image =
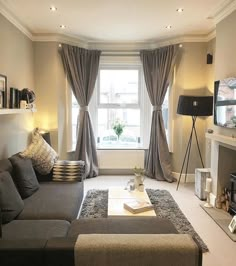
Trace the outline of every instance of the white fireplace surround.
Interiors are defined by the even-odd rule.
[[[209,134],[211,133],[206,133],[207,145],[207,149],[209,150],[211,175],[212,181],[212,191],[210,195],[210,203],[215,207],[215,201],[216,197],[222,193],[222,191],[225,187],[229,187],[230,183],[230,173],[236,172],[236,136],[232,135],[231,137],[229,136],[222,135],[215,133]]]

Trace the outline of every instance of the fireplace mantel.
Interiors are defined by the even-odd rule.
[[[236,148],[236,137],[235,135],[229,136],[222,135],[214,133],[210,134],[212,133],[206,133],[206,138],[216,141],[223,144],[231,146]]]
[[[210,144],[210,164],[212,183],[212,193],[210,194],[211,204],[215,206],[215,201],[216,197],[222,193],[222,189],[228,186],[230,178],[230,173],[236,172],[235,160],[236,150],[236,138],[233,134],[230,138],[230,136],[221,135],[216,133],[206,133],[205,137],[206,137],[208,145]]]

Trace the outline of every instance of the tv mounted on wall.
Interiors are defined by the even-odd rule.
[[[236,78],[226,78],[228,79],[218,80],[220,81],[215,81],[214,92],[214,124],[217,125],[224,127],[231,128],[236,128]]]

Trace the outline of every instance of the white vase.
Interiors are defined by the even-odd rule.
[[[138,190],[140,185],[143,185],[144,177],[143,175],[139,174],[135,174],[135,181],[134,179],[135,185],[135,189],[137,189]]]

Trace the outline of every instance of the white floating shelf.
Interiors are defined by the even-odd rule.
[[[38,111],[35,109],[0,109],[0,115],[15,114],[21,114],[28,113],[32,113]]]

